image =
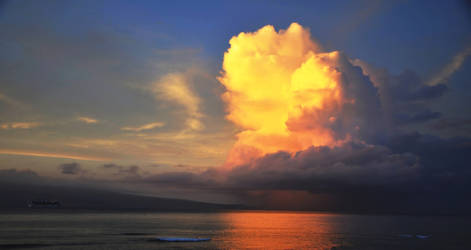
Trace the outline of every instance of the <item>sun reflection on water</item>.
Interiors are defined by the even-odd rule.
[[[243,212],[239,213],[227,213],[221,215],[223,222],[228,226],[224,233],[224,244],[223,248],[234,249],[330,249],[336,246],[333,233],[335,231],[332,224],[328,222],[331,215],[327,214],[297,213],[257,212]]]

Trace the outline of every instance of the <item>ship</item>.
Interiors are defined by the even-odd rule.
[[[28,207],[31,208],[59,208],[61,207],[61,203],[59,201],[53,200],[54,201],[46,200],[34,200],[29,202],[28,203]]]

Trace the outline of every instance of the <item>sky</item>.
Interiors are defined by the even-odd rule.
[[[471,151],[471,59],[471,6],[464,1],[25,1],[0,1],[0,175],[2,180],[16,182],[59,183],[63,185],[91,186],[152,195],[231,203],[244,203],[276,208],[291,200],[295,209],[334,207],[353,196],[369,205],[376,199],[387,196],[394,202],[402,193],[412,191],[437,197],[456,197],[454,205],[471,191],[471,173],[467,156]]]

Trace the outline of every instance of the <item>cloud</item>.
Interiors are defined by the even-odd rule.
[[[29,129],[37,127],[41,125],[41,123],[37,122],[12,122],[10,123],[1,123],[0,126],[1,129]]]
[[[58,167],[62,174],[73,175],[77,175],[83,173],[84,173],[84,171],[80,165],[80,164],[73,162],[75,163],[66,163],[62,164]]]
[[[7,182],[14,183],[28,183],[32,181],[37,182],[40,180],[40,176],[34,171],[29,169],[22,170],[12,169],[0,169],[0,177],[1,183]]]
[[[5,149],[0,149],[0,154],[7,155],[20,155],[24,156],[43,157],[51,158],[66,159],[82,160],[93,161],[107,161],[111,159],[103,157],[98,157],[82,155],[65,154],[55,153],[44,152],[30,151],[15,150]]]
[[[371,145],[360,142],[349,142],[337,147],[319,146],[314,146],[293,155],[287,152],[279,152],[265,155],[246,164],[240,165],[229,169],[214,167],[200,173],[185,172],[170,172],[143,177],[140,182],[152,183],[156,185],[163,185],[209,189],[216,189],[229,191],[268,190],[301,190],[318,193],[333,193],[350,188],[360,189],[373,187],[390,188],[397,188],[404,184],[409,184],[419,179],[423,168],[417,155],[408,152],[396,153],[387,147],[379,145]]]
[[[446,140],[416,133],[391,136],[384,145],[374,145],[361,142],[349,142],[336,147],[314,146],[294,154],[279,152],[263,156],[248,163],[230,168],[211,168],[201,173],[183,172],[170,172],[145,176],[134,181],[162,188],[173,188],[197,190],[206,193],[223,193],[237,197],[241,202],[263,208],[320,209],[356,211],[431,212],[467,211],[462,207],[470,207],[471,203],[462,201],[470,193],[471,173],[468,168],[468,156],[471,152],[471,140],[466,138]],[[290,200],[290,206],[273,200]],[[441,206],[442,201],[449,206]]]
[[[429,104],[441,97],[449,90],[447,86],[443,84],[438,84],[434,86],[429,86],[413,71],[407,70],[397,75],[391,75],[387,70],[378,68],[358,59],[351,60],[353,65],[360,67],[364,75],[368,77],[377,89],[381,103],[381,108],[389,127],[394,128],[394,127],[427,122],[441,117],[440,113],[429,109]]]
[[[135,127],[122,127],[121,130],[128,131],[138,132],[147,130],[151,130],[151,129],[163,127],[166,124],[162,122],[152,122],[154,123],[145,124],[141,126]]]
[[[413,114],[412,115],[404,113],[398,114],[394,117],[396,124],[402,124],[400,125],[407,124],[420,123],[428,121],[437,119],[443,116],[440,112],[433,112],[429,110],[425,110],[425,111]]]
[[[95,124],[99,122],[98,120],[90,117],[80,116],[76,119],[78,120],[85,123],[90,124]]]
[[[350,60],[353,65],[360,67],[364,75],[368,76],[372,82],[378,89],[382,99],[385,104],[389,104],[392,102],[417,102],[429,100],[441,97],[448,89],[447,85],[440,84],[433,86],[428,85],[414,72],[410,70],[406,70],[398,75],[391,75],[387,70],[375,67],[372,65],[359,59]]]
[[[140,181],[154,184],[205,189],[216,189],[229,191],[268,190],[302,190],[317,193],[327,193],[348,192],[348,190],[364,190],[374,187],[382,190],[387,189],[398,192],[415,188],[417,192],[430,191],[439,192],[444,188],[436,184],[444,181],[451,182],[456,181],[452,186],[465,184],[471,177],[471,173],[467,168],[467,156],[471,151],[471,140],[464,138],[446,139],[415,133],[392,136],[385,145],[373,145],[360,142],[349,142],[337,147],[319,146],[314,146],[294,154],[286,152],[279,152],[265,155],[246,164],[240,165],[229,169],[214,167],[200,173],[185,172],[170,172],[143,177]]]
[[[455,72],[459,70],[468,56],[471,55],[471,45],[469,45],[461,51],[456,54],[448,64],[443,67],[440,71],[427,82],[427,85],[432,86],[434,86],[440,84],[446,83],[450,76],[454,74]]]
[[[403,182],[408,182],[417,178],[420,165],[417,156],[408,153],[396,154],[384,146],[350,142],[338,147],[319,146],[310,148],[293,155],[286,152],[281,152],[267,155],[248,164],[239,166],[229,171],[227,179],[228,185],[241,189],[255,190],[264,189],[299,190],[304,190],[314,192],[335,192],[349,188],[354,188],[378,186],[392,186],[396,187]]]
[[[160,80],[153,84],[152,89],[158,99],[162,98],[169,101],[179,105],[184,109],[187,117],[185,122],[187,127],[192,130],[201,130],[205,127],[201,121],[203,115],[200,110],[201,99],[199,97],[191,88],[189,84],[189,79],[185,74],[181,73],[170,73],[161,78]]]
[[[80,22],[83,29],[76,29],[72,32],[56,28],[64,11],[80,8],[80,6],[65,5],[51,12],[41,4],[32,3],[28,5],[14,4],[9,7],[9,15],[0,25],[2,31],[0,51],[0,92],[8,97],[35,106],[20,112],[0,100],[0,122],[29,121],[33,117],[40,117],[44,122],[44,128],[24,131],[20,134],[0,129],[3,135],[3,148],[18,154],[46,157],[63,157],[75,159],[79,157],[122,160],[141,162],[154,162],[174,164],[180,163],[202,165],[222,162],[231,139],[231,131],[221,135],[227,125],[221,115],[223,108],[217,94],[211,92],[217,84],[214,75],[203,77],[207,73],[202,70],[195,74],[189,71],[206,63],[200,54],[201,48],[194,49],[171,43],[155,30],[142,29],[131,32],[115,29],[106,25],[97,25],[96,20],[91,22]],[[170,72],[179,72],[186,80],[184,85],[198,105],[196,109],[183,105],[181,100],[167,99],[149,90],[149,84],[154,83]],[[124,133],[119,129],[123,127],[137,128],[154,121],[166,123],[165,128]],[[82,123],[76,117],[83,116],[99,121],[93,130],[76,129]],[[116,143],[110,145],[96,144],[98,134]],[[158,132],[159,137],[163,131],[174,134],[165,138],[152,137]],[[188,134],[199,132],[203,133],[180,139],[180,132]],[[153,42],[140,38],[152,36]],[[75,119],[76,125],[68,123]],[[33,19],[22,18],[33,15]],[[46,136],[54,132],[57,136]],[[216,140],[213,133],[219,133]],[[220,113],[213,116],[214,110]]]
[[[430,127],[441,132],[444,132],[448,134],[459,134],[469,136],[467,137],[471,136],[471,119],[446,118],[444,118],[439,120],[432,124],[431,125]]]
[[[224,53],[223,72],[219,80],[226,90],[222,97],[227,105],[228,119],[243,130],[237,135],[238,141],[228,156],[228,165],[236,165],[242,163],[247,159],[255,158],[282,150],[293,153],[314,146],[335,146],[353,138],[360,138],[366,140],[378,133],[377,127],[381,127],[383,117],[377,89],[368,77],[364,76],[359,68],[353,65],[345,54],[339,51],[325,52],[320,51],[319,46],[311,39],[309,30],[296,23],[292,23],[286,30],[276,31],[273,26],[268,25],[252,33],[241,33],[230,40],[231,47]]]
[[[103,169],[110,171],[114,171],[114,175],[116,176],[123,177],[130,177],[128,176],[135,177],[139,177],[140,175],[140,167],[135,165],[129,166],[123,166],[115,164],[104,164],[103,167]]]
[[[422,165],[424,166],[422,173],[422,181],[417,183],[422,189],[440,193],[441,189],[454,190],[458,192],[471,191],[471,172],[469,169],[469,154],[471,154],[471,139],[468,137],[453,137],[448,139],[444,139],[439,137],[415,132],[410,133],[395,135],[388,140],[387,146],[395,153],[403,153],[407,152],[418,156]]]
[[[400,126],[423,123],[441,118],[442,114],[430,109],[429,104],[444,95],[449,90],[445,84],[428,85],[413,71],[405,71],[398,75],[393,75],[359,60],[352,60],[340,51],[322,52],[319,47],[310,37],[309,31],[294,22],[288,29],[276,31],[273,26],[266,26],[252,33],[241,33],[230,40],[230,47],[224,56],[222,75],[219,79],[226,91],[222,97],[227,105],[228,119],[243,130],[237,136],[237,141],[228,156],[227,164],[230,168],[215,168],[199,174],[184,172],[167,173],[154,176],[146,180],[170,186],[174,182],[190,188],[216,189],[245,194],[262,190],[264,192],[297,191],[346,197],[350,194],[361,199],[378,198],[383,194],[392,200],[403,192],[414,190],[423,194],[430,185],[435,194],[444,194],[463,184],[471,177],[462,166],[466,160],[462,157],[471,151],[467,139],[455,142],[463,146],[453,153],[456,167],[450,172],[436,162],[445,164],[444,160],[430,161],[429,154],[434,153],[450,161],[444,152],[450,153],[453,144],[445,140],[420,136],[419,142],[406,136],[403,140]],[[435,184],[455,180],[460,183],[446,191],[434,188]],[[425,140],[433,146],[427,147],[421,140]]]
[[[66,145],[70,147],[66,150],[72,150],[74,155],[87,156],[92,156],[109,161],[110,159],[119,160],[126,160],[126,162],[146,162],[159,163],[168,165],[185,164],[200,166],[217,165],[224,161],[228,149],[233,142],[231,136],[231,131],[208,131],[204,133],[195,131],[162,131],[156,129],[122,134],[120,136],[106,139],[92,138],[73,138],[58,142],[56,146]]]
[[[0,92],[0,101],[4,102],[5,103],[14,107],[24,108],[26,105],[19,101],[4,94]]]

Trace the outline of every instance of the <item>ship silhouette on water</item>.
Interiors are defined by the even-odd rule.
[[[28,207],[31,208],[59,208],[61,207],[61,203],[59,201],[53,200],[54,201],[48,200],[34,200],[29,202],[28,203]]]

